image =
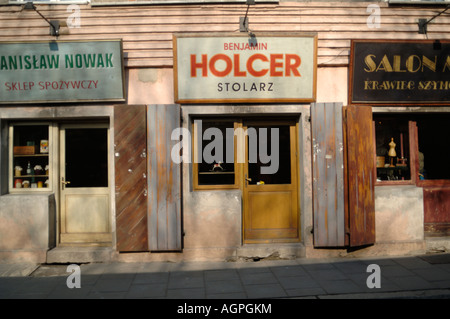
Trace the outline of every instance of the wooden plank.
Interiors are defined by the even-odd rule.
[[[140,6],[107,7],[92,7],[88,5],[80,5],[81,28],[72,28],[62,27],[62,32],[69,31],[69,34],[63,34],[65,40],[122,38],[124,42],[125,62],[126,67],[172,67],[172,34],[176,32],[234,32],[238,24],[238,19],[245,11],[246,5],[223,5],[179,4],[181,5],[153,6],[144,5]],[[252,31],[257,32],[288,32],[297,31],[318,33],[318,62],[321,66],[348,65],[348,51],[351,39],[423,39],[423,35],[418,34],[417,18],[430,18],[439,12],[440,8],[396,7],[392,7],[385,3],[378,3],[381,9],[382,21],[379,29],[371,29],[367,27],[367,3],[351,2],[330,3],[326,2],[296,2],[290,3],[282,2],[276,5],[264,4],[251,7],[249,14]],[[14,41],[19,37],[23,40],[54,40],[49,36],[48,25],[34,11],[24,11],[18,6],[0,6],[0,41]],[[443,15],[428,25],[429,38],[450,39],[450,33],[446,32],[450,23],[450,16]],[[50,6],[43,4],[36,7],[48,19],[66,20],[72,13],[67,11],[67,5]]]
[[[373,133],[372,110],[370,106],[350,106],[346,108],[347,148],[348,194],[348,212],[350,232],[350,246],[359,246],[371,244],[375,243],[375,228],[374,185],[375,181],[373,156],[374,152]]]
[[[145,152],[146,154],[146,111],[145,106],[123,105],[116,105],[114,111],[115,176],[116,208],[116,217],[117,251],[143,251],[148,250],[147,229],[147,200],[146,196],[147,182],[146,178],[147,166]]]
[[[148,214],[149,242],[150,250],[155,251],[177,251],[182,249],[181,222],[181,178],[180,165],[175,163],[172,159],[171,155],[171,151],[176,142],[171,140],[171,135],[173,130],[180,127],[180,109],[178,105],[149,105],[147,109],[148,115],[148,177],[148,187],[149,191],[148,198],[148,205],[149,209]]]
[[[344,202],[344,179],[343,170],[344,164],[343,141],[342,118],[342,103],[315,103],[311,105],[311,117],[313,156],[313,208],[314,230],[314,247],[341,247],[345,245]]]

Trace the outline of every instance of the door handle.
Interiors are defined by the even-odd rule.
[[[66,181],[65,182],[64,177],[61,178],[62,189],[64,190],[65,185],[71,184],[70,183],[70,181]]]
[[[247,187],[249,181],[250,182],[253,180],[251,178],[247,178],[247,174],[245,174],[245,187]]]

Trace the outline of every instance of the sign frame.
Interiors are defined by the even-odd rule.
[[[83,40],[36,40],[14,41],[0,41],[0,45],[5,44],[49,44],[54,43],[58,44],[61,43],[90,43],[111,42],[119,44],[120,62],[120,77],[122,93],[120,98],[110,98],[88,99],[79,98],[71,99],[39,99],[12,101],[6,101],[0,98],[0,105],[13,105],[24,104],[22,105],[31,104],[57,104],[64,103],[71,104],[69,103],[102,102],[125,102],[127,98],[127,95],[125,79],[125,67],[124,62],[123,41],[120,37],[115,39]]]
[[[313,39],[314,47],[312,48],[313,52],[312,81],[312,96],[308,98],[218,98],[189,98],[183,99],[179,97],[178,56],[178,49],[177,40],[180,38],[250,38],[249,34],[244,32],[238,33],[226,33],[173,33],[173,53],[174,85],[174,97],[175,103],[182,104],[217,104],[250,103],[303,103],[303,104],[315,102],[317,95],[317,79],[318,37],[317,33],[305,32],[291,32],[285,33],[263,32],[251,32],[252,36],[268,38],[294,38],[305,37]]]
[[[383,100],[369,99],[363,100],[354,98],[356,89],[354,84],[356,79],[355,71],[356,55],[356,46],[361,43],[368,44],[373,44],[384,43],[388,49],[391,44],[420,45],[432,45],[436,43],[450,46],[450,40],[441,39],[419,40],[410,39],[406,40],[369,39],[351,39],[348,85],[348,105],[361,105],[384,106],[391,106],[395,105],[402,106],[412,106],[410,105],[419,106],[436,106],[449,105],[450,101],[442,100],[415,100],[401,99]],[[404,68],[406,66],[402,65],[400,66]],[[419,79],[413,79],[416,80],[421,80],[420,76]],[[389,51],[385,52],[389,54]],[[448,81],[450,82],[450,76]],[[408,79],[404,80],[408,82]],[[412,77],[410,80],[413,81]]]

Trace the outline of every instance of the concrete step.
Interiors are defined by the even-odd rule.
[[[236,254],[237,259],[253,260],[257,261],[258,260],[294,259],[305,257],[306,253],[305,246],[299,242],[294,244],[280,244],[276,245],[272,244],[247,244],[237,249]]]
[[[66,247],[57,247],[52,249],[47,252],[47,258],[46,263],[50,264],[57,263],[80,263],[103,262],[108,262],[112,260],[113,251],[111,247],[80,247],[68,246]]]

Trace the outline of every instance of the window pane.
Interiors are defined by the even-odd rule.
[[[201,151],[202,159],[201,163],[198,163],[198,185],[231,185],[235,184],[234,157],[234,145],[233,141],[234,137],[234,126],[233,122],[223,122],[201,121],[202,131],[201,137],[195,137],[198,138],[202,138],[202,147]]]
[[[450,149],[448,140],[450,135],[450,116],[445,114],[441,114],[437,115],[423,115],[417,121],[419,145],[419,175],[423,179],[450,179]]]
[[[11,169],[13,170],[13,188],[44,188],[48,187],[49,173],[49,125],[19,125],[13,127],[13,164]]]
[[[249,127],[247,131],[255,130],[257,138],[252,142],[251,134],[249,132],[248,155],[249,156],[248,163],[249,161],[248,167],[249,177],[252,181],[248,184],[256,184],[260,182],[264,182],[264,184],[291,184],[291,164],[290,141],[290,126],[271,126],[269,127]],[[274,165],[278,166],[274,173],[264,174],[261,169],[270,165]],[[261,143],[260,142],[266,135],[268,140],[264,141],[262,145],[266,145],[265,149],[260,148]],[[266,156],[270,158],[270,162],[263,162],[260,160]],[[250,149],[251,147],[250,143],[254,143],[253,152],[257,153],[252,155]],[[276,129],[278,130],[278,140],[273,134]],[[274,154],[270,153],[272,149],[277,153]],[[258,155],[253,157],[257,160],[256,161],[251,159],[253,155]],[[266,129],[267,135],[262,131]],[[278,147],[272,144],[277,143]]]
[[[65,166],[66,180],[71,182],[65,186],[69,188],[78,187],[108,187],[108,176],[107,147],[107,129],[99,128],[90,128],[86,129],[66,129],[66,137],[65,144],[66,152],[65,157],[66,161]]]
[[[387,117],[374,116],[376,141],[376,151],[377,181],[388,181],[411,180],[410,163],[409,138],[408,119],[393,116]]]

